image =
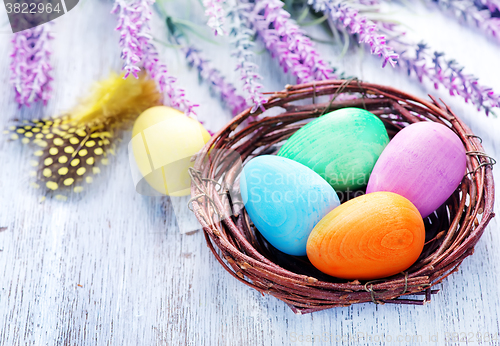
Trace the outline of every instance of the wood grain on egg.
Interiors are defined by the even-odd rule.
[[[289,138],[280,150],[278,156],[286,157],[303,164],[310,168],[327,180],[336,191],[354,190],[366,186],[370,175],[377,160],[389,141],[388,135],[382,121],[374,115],[366,110],[355,108],[344,108],[324,115],[306,125]]]
[[[391,276],[407,269],[417,260],[424,246],[425,232],[423,220],[414,205],[405,198],[396,194],[388,192],[379,192],[361,196],[353,199],[336,208],[322,219],[311,232],[307,245],[307,255],[312,264],[324,273],[340,278],[349,279],[374,279]]]
[[[274,247],[287,254],[305,257],[307,240],[311,231],[320,219],[340,204],[338,197],[334,190],[323,178],[307,167],[289,159],[276,156],[264,155],[253,159],[245,165],[240,180],[242,198],[249,216],[259,231]]]
[[[424,218],[429,215],[447,200],[458,187],[465,173],[466,167],[466,155],[464,147],[460,139],[452,130],[441,124],[428,122],[421,122],[412,124],[400,131],[391,141],[381,155],[374,168],[367,187],[367,193],[379,191],[390,191],[404,196],[414,204]]]

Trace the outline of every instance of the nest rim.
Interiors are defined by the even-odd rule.
[[[414,96],[392,87],[351,79],[320,81],[286,86],[285,90],[271,93],[266,103],[252,114],[250,108],[233,118],[227,125],[214,135],[198,154],[190,172],[192,180],[191,191],[191,208],[202,227],[207,244],[218,261],[233,277],[264,294],[269,294],[283,301],[298,315],[336,307],[368,302],[379,304],[385,303],[423,305],[431,301],[431,296],[440,290],[432,288],[458,269],[463,260],[472,254],[477,243],[489,221],[493,218],[494,186],[492,167],[495,161],[485,153],[479,138],[470,129],[444,102],[429,95],[430,101]],[[365,108],[383,121],[391,137],[404,127],[414,122],[431,121],[445,125],[456,133],[464,145],[467,155],[467,172],[459,187],[443,206],[440,214],[430,215],[440,221],[435,236],[427,242],[418,261],[404,272],[387,278],[367,281],[335,282],[318,279],[312,275],[305,275],[285,269],[271,260],[260,244],[259,233],[252,229],[249,216],[243,207],[235,213],[237,203],[233,204],[226,188],[234,183],[238,170],[237,164],[230,167],[215,167],[223,155],[215,154],[207,160],[213,149],[230,149],[239,154],[245,164],[252,157],[260,155],[274,145],[284,141],[305,124],[304,120],[311,120],[334,110],[348,107]],[[259,115],[274,107],[284,108],[286,112],[257,119]],[[336,100],[340,94],[354,94],[361,95],[354,99]],[[295,106],[292,102],[311,98],[311,104]],[[317,104],[317,98],[327,95],[332,96],[329,102]],[[408,295],[421,295],[423,299],[399,298]]]

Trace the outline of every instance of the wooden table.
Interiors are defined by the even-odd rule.
[[[285,304],[270,296],[263,296],[232,278],[215,260],[206,246],[202,232],[180,234],[172,205],[167,199],[141,196],[135,192],[130,173],[126,145],[130,137],[129,133],[112,162],[88,193],[64,202],[53,199],[40,203],[40,193],[28,187],[32,149],[17,142],[9,142],[4,135],[0,141],[0,345],[245,345],[334,344],[338,341],[345,345],[382,345],[384,340],[403,345],[445,344],[445,337],[457,336],[470,338],[468,344],[486,344],[499,345],[500,341],[483,341],[485,332],[498,337],[500,302],[500,227],[498,219],[493,219],[478,244],[474,255],[466,259],[458,271],[440,285],[441,290],[427,306],[404,306],[363,304],[301,316],[295,315]],[[1,128],[11,124],[13,118],[26,119],[57,114],[75,104],[93,82],[120,68],[121,64],[114,15],[109,14],[112,2],[86,0],[68,14],[56,20],[53,60],[53,97],[48,106],[17,109],[9,79],[10,34],[4,9],[0,40]],[[415,12],[396,7],[393,14],[412,28],[411,35],[424,38],[432,45],[456,58],[487,85],[500,92],[500,47],[473,29],[463,27],[439,13],[429,13],[416,5]],[[352,52],[338,59],[338,48],[320,43],[318,48],[324,56],[349,74],[373,82],[392,85],[423,97],[430,92],[444,99],[484,142],[485,151],[500,159],[500,119],[485,115],[442,90],[434,91],[430,85],[422,86],[401,71],[381,67],[381,60],[366,54]],[[217,130],[229,120],[228,113],[204,84],[199,84],[196,72],[187,68],[181,53],[171,48],[162,48],[162,56],[191,99],[200,105],[198,113],[211,130]],[[228,78],[241,89],[234,59],[230,57],[226,40],[218,39],[218,45],[193,38]],[[278,90],[294,79],[282,73],[277,63],[264,53],[257,56],[266,91]],[[201,23],[205,20],[198,1],[168,3],[173,12]],[[158,38],[165,40],[165,28],[157,17],[153,30]],[[324,36],[320,29],[308,29],[312,35]],[[183,221],[189,211],[178,212],[178,220]],[[500,168],[495,168],[495,178],[500,182]]]

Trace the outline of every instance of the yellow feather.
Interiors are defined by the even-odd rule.
[[[161,96],[158,92],[154,81],[146,77],[144,73],[140,74],[138,79],[132,78],[123,79],[123,75],[113,73],[110,77],[95,84],[88,97],[84,99],[70,111],[61,116],[48,119],[25,121],[17,126],[9,128],[12,139],[22,138],[23,142],[36,144],[39,148],[35,153],[37,160],[31,163],[38,168],[37,177],[39,185],[53,191],[58,191],[63,188],[73,189],[74,192],[81,192],[84,188],[79,184],[92,182],[92,175],[100,172],[98,165],[108,165],[108,154],[114,154],[115,140],[119,140],[114,132],[126,129],[144,110],[160,104]]]
[[[118,75],[114,73],[107,79],[96,83],[93,88],[91,94],[69,113],[70,117],[65,123],[73,123],[84,124],[89,127],[98,126],[103,123],[112,124],[122,121],[131,120],[130,117],[136,117],[144,110],[160,103],[160,95],[157,91],[154,80],[146,79],[145,74],[140,74],[138,79],[132,78],[123,79],[123,75]]]

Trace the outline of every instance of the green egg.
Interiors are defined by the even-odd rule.
[[[365,110],[356,108],[344,108],[326,114],[304,126],[288,139],[279,151],[278,156],[289,158],[310,168],[324,178],[337,191],[355,190],[366,186],[374,166],[380,155],[389,142],[389,138],[383,122],[373,114]]]

